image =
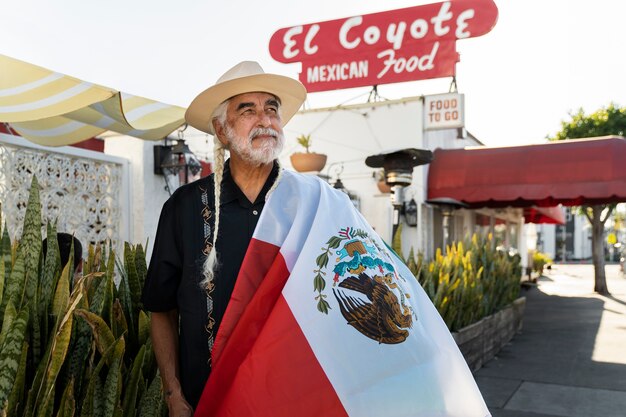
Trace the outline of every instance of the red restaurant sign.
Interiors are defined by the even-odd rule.
[[[490,31],[497,21],[497,8],[493,0],[456,0],[322,22],[283,28],[272,34],[269,47],[272,57],[277,61],[287,63],[302,62],[301,82],[312,92],[452,76],[458,57],[455,45],[455,40],[480,36]]]

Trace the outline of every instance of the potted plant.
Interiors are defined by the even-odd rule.
[[[380,192],[384,194],[387,194],[391,192],[391,186],[386,183],[384,169],[381,169],[375,173],[375,177],[377,181],[377,186]]]
[[[324,167],[327,160],[327,155],[315,153],[310,151],[311,143],[311,134],[307,135],[301,135],[297,137],[297,143],[304,147],[306,152],[297,152],[292,154],[290,158],[292,165],[297,172],[320,172]]]
[[[552,263],[552,261],[548,255],[544,253],[538,251],[534,251],[532,259],[533,263],[532,267],[534,272],[535,272],[541,277],[544,271],[544,267]],[[532,280],[535,282],[537,280]]]

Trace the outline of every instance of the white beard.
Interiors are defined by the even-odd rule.
[[[227,123],[224,127],[224,133],[228,141],[228,148],[231,153],[235,153],[245,161],[254,165],[262,165],[272,163],[280,154],[284,146],[285,140],[283,133],[271,128],[256,128],[251,131],[249,137],[237,136]],[[260,135],[270,135],[274,137],[274,140],[263,141],[260,147],[256,148],[252,148],[252,140]]]

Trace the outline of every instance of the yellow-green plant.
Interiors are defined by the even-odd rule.
[[[306,153],[310,153],[310,149],[312,141],[311,136],[310,134],[306,135],[302,134],[296,138],[296,140],[301,146],[305,148],[306,152]]]
[[[490,314],[508,305],[519,296],[521,272],[519,255],[510,255],[505,252],[492,249],[491,236],[480,238],[475,235],[467,243],[457,242],[446,248],[445,254],[439,248],[432,260],[425,262],[422,254],[414,255],[412,248],[406,261],[408,268],[413,272],[451,331],[454,331],[473,323]],[[397,235],[393,247],[396,252],[401,253],[401,244]]]
[[[551,258],[546,254],[538,251],[534,251],[532,257],[532,267],[533,271],[539,273],[537,274],[542,275],[545,266],[553,262]]]
[[[116,255],[111,248],[89,246],[83,275],[75,279],[71,254],[66,266],[61,264],[57,239],[49,239],[45,256],[41,252],[42,228],[38,181],[33,178],[20,242],[11,243],[5,225],[0,242],[0,314],[2,325],[0,336],[0,415],[30,417],[118,417],[165,416],[167,410],[163,400],[161,383],[149,336],[149,316],[141,307],[139,292],[146,274],[145,254],[141,245],[133,246],[125,244],[123,260],[116,261],[120,280],[115,284]],[[48,223],[47,236],[56,236],[56,226]]]

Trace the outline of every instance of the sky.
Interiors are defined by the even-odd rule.
[[[311,3],[287,0],[244,1],[182,0],[0,0],[2,17],[0,53],[21,60],[107,87],[171,104],[186,107],[197,94],[214,83],[220,75],[241,60],[257,60],[267,71],[297,78],[301,65],[279,63],[270,56],[268,46],[272,33],[281,28],[438,2],[415,0],[317,0]],[[557,132],[570,113],[582,108],[589,113],[609,104],[626,105],[626,57],[622,41],[624,37],[623,18],[626,14],[626,2],[615,0],[495,0],[499,19],[492,31],[482,36],[457,41],[461,61],[457,65],[457,90],[465,95],[466,129],[488,146],[503,146],[539,143]],[[449,92],[451,77],[432,80],[417,81],[379,86],[380,97],[391,99]],[[313,108],[366,102],[370,89],[364,87],[309,94],[306,107]]]

